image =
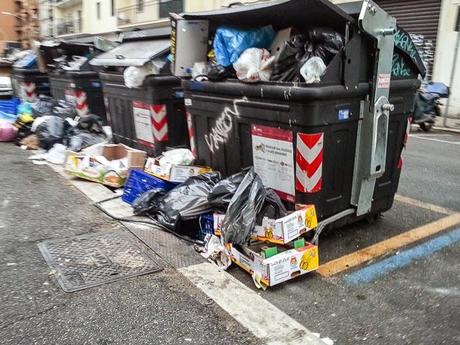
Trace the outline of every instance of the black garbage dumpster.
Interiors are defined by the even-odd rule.
[[[34,68],[30,69],[26,68],[21,68],[13,67],[12,74],[11,76],[13,89],[16,97],[20,98],[22,101],[33,102],[36,100],[39,95],[50,95],[50,88],[48,75],[39,71],[38,69]]]
[[[98,72],[92,71],[67,71],[63,72],[54,71],[49,74],[51,93],[55,99],[66,100],[75,104],[77,112],[80,116],[84,116],[88,114],[95,114],[101,117],[106,123],[106,112],[102,89],[102,84],[99,78]]]
[[[164,66],[158,75],[147,76],[140,87],[128,88],[125,84],[123,72],[127,67],[141,67],[151,60],[158,58],[164,58],[169,54],[170,44],[170,28],[165,28],[124,33],[122,44],[116,48],[99,56],[91,61],[92,65],[105,66],[105,71],[99,73],[103,87],[104,97],[109,115],[114,141],[147,151],[149,155],[154,156],[161,154],[167,147],[186,147],[189,143],[183,99],[183,94],[180,84],[180,79],[170,74],[169,65]]]
[[[97,71],[91,70],[89,63],[87,62],[82,66],[80,70],[68,70],[62,68],[55,62],[57,58],[65,57],[69,59],[73,56],[82,56],[91,58],[98,55],[101,52],[91,43],[87,43],[68,41],[70,42],[51,42],[43,43],[40,48],[44,60],[48,62],[48,67],[53,63],[53,68],[49,73],[50,90],[53,97],[59,100],[66,100],[75,104],[79,116],[84,116],[90,114],[95,114],[99,116],[106,122],[106,111],[103,98],[102,87]]]
[[[231,78],[220,82],[182,80],[186,107],[192,123],[192,146],[200,164],[208,165],[226,175],[235,173],[252,164],[267,187],[275,189],[283,200],[293,208],[295,203],[315,205],[319,220],[326,224],[340,225],[365,217],[372,217],[391,208],[398,185],[402,162],[401,157],[416,90],[419,85],[418,74],[424,74],[424,67],[409,36],[402,29],[396,29],[395,20],[369,1],[365,1],[363,13],[348,13],[325,0],[280,1],[223,9],[217,11],[182,15],[177,21],[204,21],[212,32],[221,25],[258,27],[270,24],[277,30],[292,26],[327,27],[340,33],[345,39],[344,48],[332,59],[319,83],[265,82],[249,84]],[[180,33],[176,32],[176,55],[182,52]],[[387,26],[369,29],[374,17]],[[175,56],[173,60],[183,62],[187,58]],[[173,27],[180,29],[180,22],[172,23]],[[369,32],[380,35],[379,40]]]

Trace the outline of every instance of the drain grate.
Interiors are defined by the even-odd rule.
[[[138,245],[130,234],[120,230],[108,233],[87,234],[64,239],[48,240],[38,244],[40,250],[49,266],[56,271],[55,275],[63,290],[67,292],[72,292],[135,276],[161,271],[163,267],[161,259],[148,249],[144,249]]]

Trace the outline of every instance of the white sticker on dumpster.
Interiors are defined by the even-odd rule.
[[[133,101],[133,112],[134,122],[137,139],[141,141],[146,144],[153,145],[154,143],[153,131],[150,112],[149,105],[139,101]]]
[[[382,88],[386,89],[390,87],[391,75],[389,74],[379,74],[378,77],[378,88]]]
[[[261,178],[265,186],[273,189],[277,192],[281,199],[293,202],[295,201],[294,165],[293,142],[293,136],[292,131],[258,125],[252,125],[251,130],[252,140],[253,163],[255,171]]]

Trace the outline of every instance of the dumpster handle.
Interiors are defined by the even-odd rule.
[[[315,231],[315,234],[312,240],[312,244],[318,245],[319,241],[319,237],[324,229],[325,229],[327,225],[331,224],[336,221],[347,216],[355,213],[357,211],[353,208],[349,208],[319,222],[319,223]]]

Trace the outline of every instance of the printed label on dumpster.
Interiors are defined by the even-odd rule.
[[[154,142],[153,133],[150,110],[148,105],[142,102],[137,101],[133,101],[133,113],[135,128],[137,139],[150,146],[153,146]]]
[[[378,77],[378,88],[384,88],[386,89],[390,87],[391,75],[389,74],[379,74]]]
[[[283,200],[294,202],[295,198],[294,165],[293,142],[293,136],[292,131],[270,127],[257,125],[252,125],[251,129],[252,139],[253,162],[255,171],[261,178],[265,186],[274,189]]]

